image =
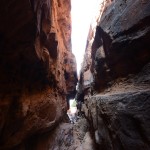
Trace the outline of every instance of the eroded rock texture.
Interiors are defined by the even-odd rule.
[[[150,64],[149,66],[150,56],[150,1],[146,0],[137,0],[135,1],[129,0],[104,1],[101,6],[98,18],[101,16],[100,20],[97,22],[97,26],[95,32],[91,25],[84,60],[81,72],[77,95],[76,99],[85,103],[82,106],[82,111],[84,111],[86,117],[89,121],[91,128],[91,132],[95,138],[95,142],[97,143],[97,149],[106,150],[149,150],[150,148],[150,95]]]
[[[32,140],[32,136],[29,140],[29,144],[27,148],[28,150],[32,149],[30,150],[95,150],[94,143],[91,136],[89,132],[89,128],[87,120],[84,118],[80,118],[80,119],[75,125],[68,123],[62,123],[50,133],[48,131],[46,134],[42,135],[42,134],[33,138],[35,140]],[[42,136],[43,138],[40,137]]]
[[[40,134],[52,130],[63,117],[66,112],[68,99],[74,97],[75,93],[75,88],[77,80],[76,73],[76,64],[74,56],[71,52],[71,39],[70,4],[70,0],[21,0],[2,0],[0,7],[0,21],[1,19],[0,28],[0,149],[11,149],[19,147],[19,145],[26,145],[23,147],[29,149],[28,142],[31,136]]]

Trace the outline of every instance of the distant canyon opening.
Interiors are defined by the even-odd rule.
[[[81,68],[81,64],[82,64],[87,43],[87,39],[89,32],[90,27],[94,29],[96,26],[96,21],[98,22],[99,18],[100,20],[100,15],[97,13],[102,10],[99,9],[105,4],[104,0],[81,0],[83,1],[77,0],[71,0],[71,12],[72,30],[71,40],[72,42],[72,51],[76,58],[77,64],[77,70],[78,76],[79,76]]]

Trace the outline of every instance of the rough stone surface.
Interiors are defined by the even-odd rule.
[[[150,62],[150,43],[149,45],[150,37],[150,1],[146,0],[138,0],[134,1],[128,0],[120,0],[114,1],[104,0],[99,10],[100,10],[97,21],[95,21],[97,25],[95,28],[91,25],[89,33],[85,55],[81,71],[80,78],[78,85],[78,92],[76,96],[77,101],[85,102],[82,105],[82,110],[90,124],[91,129],[90,132],[93,136],[95,141],[97,144],[96,149],[105,150],[150,150],[150,119],[149,115],[150,111]]]
[[[81,118],[74,124],[66,123],[62,123],[57,126],[59,127],[52,129],[54,130],[46,133],[47,134],[34,135],[34,137],[31,137],[27,143],[29,144],[24,146],[29,150],[95,150],[94,143],[89,131],[89,125],[86,119],[85,118]],[[19,146],[18,149],[22,147],[25,147],[22,145]]]
[[[121,76],[125,76],[130,73],[134,73],[139,71],[145,64],[149,62],[150,58],[149,44],[150,34],[150,5],[150,1],[143,1],[139,0],[134,2],[130,0],[128,1],[120,0],[122,1],[117,1],[107,2],[101,18],[96,29],[95,38],[92,44],[92,62],[91,69],[93,69],[95,81],[95,89],[99,91],[110,81]]]
[[[71,52],[71,32],[70,9],[71,9],[70,0],[21,0],[23,1],[15,0],[2,0],[0,7],[0,21],[1,19],[0,28],[0,149],[15,149],[19,145],[23,145],[25,141],[28,141],[33,135],[44,134],[44,132],[51,131],[63,117],[67,109],[67,99],[75,97],[77,79],[76,72],[76,64],[74,55]]]
[[[135,76],[127,79],[120,79],[120,81],[115,82],[115,85],[111,89],[107,90],[103,93],[98,94],[94,95],[85,101],[83,109],[86,111],[88,110],[88,113],[85,113],[86,117],[90,119],[92,123],[91,124],[95,130],[95,134],[96,144],[103,149],[137,149],[142,150],[149,149],[150,137],[149,138],[150,132],[150,128],[149,115],[150,111],[149,107],[150,95],[150,88],[149,84],[150,80],[150,76],[149,71],[150,67],[149,65],[144,68],[142,72]]]
[[[73,134],[73,125],[69,123],[61,123],[56,129],[52,129],[54,130],[50,132],[45,133],[47,134],[41,135],[34,137],[34,140],[30,139],[29,144],[29,150],[68,150],[66,149],[71,150],[70,148],[72,147],[74,141]]]

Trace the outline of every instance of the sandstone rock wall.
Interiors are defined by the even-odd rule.
[[[135,0],[137,1],[129,0],[125,1],[125,0],[106,1],[104,0],[99,10],[100,10],[98,18],[96,22],[97,26],[95,28],[91,25],[87,42],[87,46],[80,76],[80,80],[78,86],[78,92],[76,96],[76,100],[84,102],[82,105],[82,111],[84,111],[85,115],[89,122],[92,129],[91,132],[95,138],[95,142],[97,143],[97,149],[112,150],[150,150],[150,123],[149,110],[150,82],[149,66],[150,56],[150,46],[149,42],[150,38],[150,2],[147,0]]]
[[[2,0],[0,7],[0,21],[1,19],[0,28],[0,149],[14,149],[20,145],[27,145],[26,141],[35,134],[43,133],[52,129],[63,117],[67,109],[67,99],[74,97],[76,91],[75,88],[77,80],[75,58],[71,51],[71,33],[70,10],[71,9],[70,0],[21,0],[23,1],[15,0]]]

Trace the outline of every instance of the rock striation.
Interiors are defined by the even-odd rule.
[[[29,149],[29,139],[39,134],[43,134],[48,131],[51,131],[62,120],[67,109],[67,100],[74,97],[76,92],[77,75],[76,74],[76,63],[75,58],[71,51],[71,28],[70,11],[71,7],[70,0],[21,0],[23,1],[15,0],[2,0],[0,7],[0,18],[1,22],[0,27],[0,149]]]
[[[83,102],[82,107],[82,111],[84,111],[85,115],[91,126],[91,133],[93,136],[97,145],[97,149],[106,150],[150,150],[150,119],[149,115],[150,111],[150,71],[150,46],[149,42],[150,38],[150,2],[147,0],[136,0],[138,1],[126,0],[108,1],[104,0],[100,5],[99,10],[99,14],[96,19],[95,24],[96,24],[95,28],[91,24],[91,27],[87,41],[87,45],[80,75],[80,79],[78,85],[78,91],[76,98],[78,102]]]

